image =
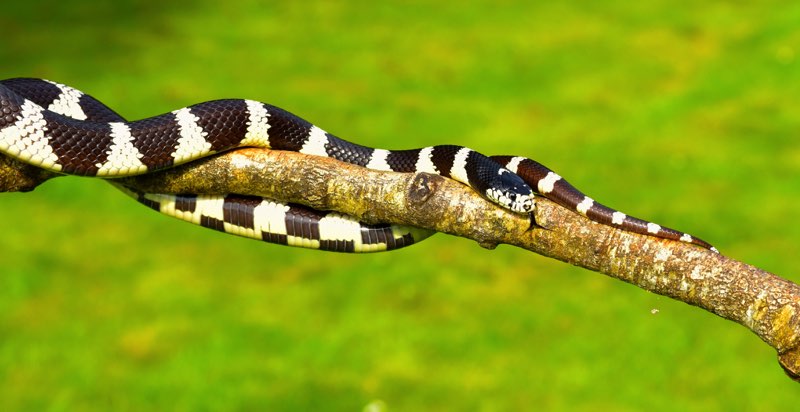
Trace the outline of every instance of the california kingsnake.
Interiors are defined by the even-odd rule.
[[[507,156],[487,157],[462,146],[444,145],[397,151],[370,148],[345,141],[280,108],[250,100],[233,99],[210,101],[138,121],[129,122],[95,99],[73,88],[44,80],[20,78],[0,81],[0,152],[54,172],[108,178],[137,175],[163,169],[234,148],[250,146],[279,150],[288,150],[332,158],[372,169],[402,172],[427,172],[449,177],[468,185],[488,199],[517,213],[531,213],[534,207],[534,190],[550,199],[595,221],[632,232],[691,243],[716,251],[706,242],[686,234],[626,215],[594,202],[549,169],[530,159]],[[136,192],[129,188],[121,188],[140,201],[164,213],[215,229],[277,243],[340,251],[371,251],[402,247],[430,236],[430,231],[393,225],[365,225],[334,212],[320,212],[296,205],[287,205],[252,196],[163,195]],[[329,220],[340,222],[323,231],[322,224],[330,213],[335,215]],[[342,233],[337,227],[350,227]],[[296,224],[299,230],[287,229]]]

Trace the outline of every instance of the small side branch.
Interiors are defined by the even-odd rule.
[[[405,174],[373,171],[329,159],[288,152],[242,149],[158,173],[120,180],[125,184],[152,193],[234,193],[259,195],[283,201],[301,203],[319,209],[333,209],[355,216],[368,223],[387,222],[410,225],[469,238],[488,248],[505,243],[611,276],[652,292],[702,308],[747,327],[778,352],[779,362],[790,377],[800,381],[800,286],[757,268],[695,246],[621,231],[595,223],[540,197],[535,212],[535,222],[543,228],[532,228],[528,217],[509,212],[487,201],[467,187],[454,181],[429,174]],[[30,188],[31,177],[24,184],[10,185],[0,178],[0,189],[12,190],[16,187]],[[0,162],[0,176],[10,167]]]

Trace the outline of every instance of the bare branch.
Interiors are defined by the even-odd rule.
[[[697,306],[747,327],[778,352],[779,362],[790,377],[800,381],[800,286],[756,268],[695,246],[621,231],[593,222],[540,197],[535,214],[536,223],[544,228],[530,229],[530,222],[526,217],[509,212],[485,200],[469,188],[451,180],[427,174],[404,174],[373,171],[329,159],[288,152],[242,149],[162,172],[120,180],[141,190],[156,193],[234,193],[260,195],[280,200],[301,203],[319,209],[332,209],[353,215],[367,222],[389,222],[411,225],[472,239],[487,248],[506,243],[617,278],[646,290]],[[5,182],[0,178],[0,190]]]

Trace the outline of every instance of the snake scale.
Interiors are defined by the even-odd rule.
[[[0,81],[0,152],[52,172],[105,178],[142,203],[162,213],[221,231],[274,243],[344,252],[367,252],[396,249],[421,241],[434,232],[411,227],[387,224],[367,225],[339,212],[319,211],[300,205],[283,203],[261,197],[232,194],[217,195],[144,193],[114,182],[112,178],[131,176],[157,171],[231,149],[246,147],[293,151],[331,158],[371,169],[410,173],[427,172],[450,178],[469,186],[489,200],[516,213],[530,214],[533,210],[535,195],[539,194],[596,222],[632,232],[694,244],[715,251],[710,244],[693,236],[624,214],[595,202],[548,168],[533,160],[514,156],[486,156],[463,146],[441,145],[409,150],[386,150],[367,147],[343,140],[280,108],[253,100],[233,99],[208,101],[142,120],[128,121],[96,99],[72,87],[41,79],[18,78]]]

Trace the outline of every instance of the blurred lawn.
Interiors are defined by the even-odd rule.
[[[778,368],[774,352],[746,329],[715,316],[591,272],[508,247],[487,252],[470,241],[439,235],[421,245],[388,254],[352,256],[291,249],[227,236],[162,217],[138,205],[100,180],[60,177],[31,193],[0,195],[0,410],[357,410],[374,401],[392,410],[778,410],[800,402],[800,390]],[[680,6],[672,2],[608,2],[577,6],[487,2],[453,6],[404,2],[378,5],[302,2],[283,4],[124,0],[103,4],[62,1],[8,3],[0,16],[0,77],[45,77],[83,89],[130,118],[145,117],[213,98],[246,97],[282,106],[343,137],[376,147],[407,148],[440,143],[466,144],[489,154],[524,154],[549,165],[597,199],[629,213],[693,233],[716,244],[722,252],[799,282],[795,259],[800,253],[800,143],[799,3],[765,1],[750,5],[713,1]]]

